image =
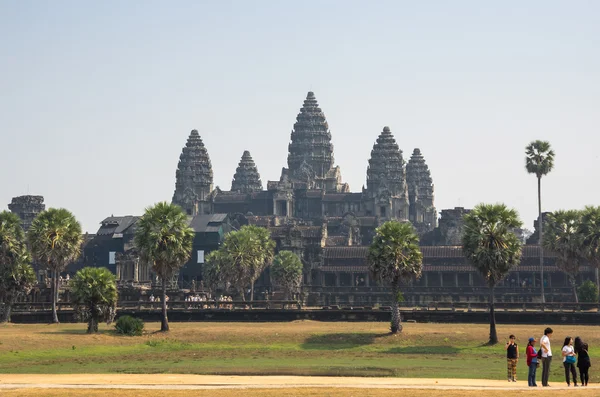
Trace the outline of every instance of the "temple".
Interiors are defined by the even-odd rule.
[[[366,167],[366,182],[360,191],[354,191],[343,181],[340,167],[336,166],[330,128],[313,92],[308,92],[291,131],[286,167],[282,168],[279,180],[262,183],[258,167],[248,150],[243,152],[228,191],[213,186],[213,172],[209,151],[197,130],[192,130],[180,155],[175,177],[175,189],[172,202],[182,207],[188,215],[189,223],[196,233],[192,257],[174,281],[181,287],[200,285],[204,258],[210,251],[217,249],[225,234],[244,225],[255,225],[268,228],[276,244],[276,250],[289,250],[299,255],[304,265],[303,292],[306,303],[326,305],[342,303],[369,305],[389,299],[389,290],[370,278],[366,261],[367,251],[377,227],[387,220],[411,222],[419,235],[424,257],[423,277],[410,283],[403,289],[407,300],[417,303],[436,299],[467,300],[485,300],[488,293],[484,280],[466,260],[460,248],[464,215],[470,211],[463,208],[443,209],[438,223],[432,174],[420,149],[415,148],[407,162],[391,129],[386,126],[373,135],[373,145],[369,159],[364,159]],[[103,220],[97,234],[85,245],[83,263],[106,266],[117,274],[121,282],[141,283],[155,281],[151,269],[140,264],[132,241],[138,216],[115,217],[111,216]],[[539,298],[539,247],[529,244],[524,250],[522,264],[511,272],[499,289],[499,300],[518,301],[532,301]],[[569,301],[572,297],[572,290],[567,277],[554,266],[554,257],[546,255],[545,282],[549,301]],[[258,289],[273,292],[267,270],[255,284]],[[583,266],[579,278],[593,277],[591,267]]]

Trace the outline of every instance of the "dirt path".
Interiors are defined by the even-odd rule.
[[[337,377],[268,376],[220,376],[198,375],[154,374],[68,374],[54,375],[0,374],[0,390],[5,389],[55,388],[66,389],[76,388],[95,389],[135,389],[180,390],[264,388],[316,387],[343,388],[377,388],[459,390],[520,390],[529,389],[525,380],[511,383],[505,381],[472,379],[435,379],[395,378]],[[567,388],[565,384],[553,383],[552,390]],[[598,389],[600,395],[600,385],[591,385],[586,389]]]

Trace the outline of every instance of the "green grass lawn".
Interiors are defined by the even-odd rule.
[[[471,324],[404,324],[404,332],[397,336],[389,335],[386,323],[326,323],[302,321],[290,323],[171,323],[171,332],[166,335],[158,332],[159,323],[146,324],[146,333],[140,337],[124,337],[115,335],[109,326],[102,326],[99,335],[86,335],[84,324],[36,325],[0,325],[0,373],[140,373],[325,375],[506,379],[506,363],[503,343],[492,347],[484,345],[490,326]],[[564,370],[558,356],[564,336],[581,336],[589,343],[593,364],[590,382],[600,382],[600,377],[595,370],[600,364],[600,328],[587,326],[556,326],[553,341],[555,360],[552,367],[552,381],[564,382]],[[540,337],[544,326],[502,325],[497,328],[503,341],[511,332],[517,336],[522,356],[528,336]],[[519,364],[518,379],[525,380],[528,374],[524,358]]]

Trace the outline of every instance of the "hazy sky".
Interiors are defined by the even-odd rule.
[[[544,210],[600,205],[600,163],[600,2],[596,1],[302,1],[52,1],[0,0],[0,208],[6,208],[12,197],[28,193],[44,195],[47,206],[69,208],[81,221],[85,230],[94,233],[104,216],[141,214],[146,206],[172,198],[179,155],[192,128],[198,130],[210,154],[216,184],[227,191],[244,149],[250,150],[264,182],[278,179],[286,161],[291,129],[308,90],[313,90],[331,128],[336,163],[353,191],[359,191],[365,182],[367,162],[378,134],[389,125],[407,159],[415,147],[420,147],[434,177],[437,210],[458,206],[471,207],[481,202],[503,202],[518,209],[529,229],[537,212],[536,179],[524,170],[524,148],[532,139],[550,140],[556,152],[555,170],[543,180]]]

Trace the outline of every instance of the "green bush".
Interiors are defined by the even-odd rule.
[[[577,292],[578,297],[581,302],[598,302],[598,289],[596,285],[592,281],[588,280],[578,287]]]
[[[123,316],[119,317],[115,325],[115,328],[118,334],[132,336],[141,336],[143,332],[144,326],[144,322],[140,319],[129,316]]]

